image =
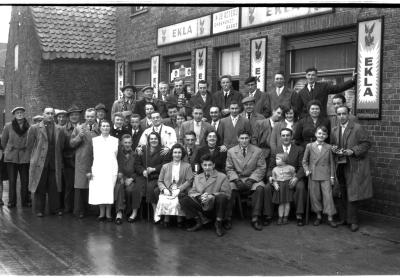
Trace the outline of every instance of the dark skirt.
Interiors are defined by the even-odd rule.
[[[293,191],[289,186],[289,180],[286,181],[278,181],[279,187],[279,191],[274,190],[273,195],[272,202],[275,204],[281,204],[291,202],[293,201]]]

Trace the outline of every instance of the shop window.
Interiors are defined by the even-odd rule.
[[[289,85],[297,92],[301,90],[306,84],[305,74],[305,70],[310,67],[314,67],[318,69],[318,81],[329,82],[333,84],[339,84],[351,79],[356,66],[356,29],[347,29],[321,34],[314,34],[306,36],[291,38],[287,39],[286,64],[286,70],[289,74]],[[349,107],[354,108],[354,101],[355,95],[354,88],[346,90],[345,94]],[[334,111],[331,104],[331,98],[334,96],[330,94],[328,102],[327,109],[329,115],[334,115]]]
[[[146,12],[148,11],[148,7],[146,6],[132,6],[131,9],[131,16],[135,16]]]
[[[223,76],[224,75],[230,75],[232,78],[232,86],[235,90],[239,90],[240,63],[240,49],[238,48],[231,48],[229,49],[224,49],[220,51],[219,60],[219,77]],[[218,90],[222,89],[221,88],[219,81],[217,85]]]
[[[172,57],[168,58],[167,61],[167,65],[169,76],[169,80],[171,89],[171,91],[174,86],[174,80],[177,78],[181,78],[186,82],[184,82],[186,87],[190,92],[193,87],[192,80],[191,56],[189,55],[184,55],[186,56]]]

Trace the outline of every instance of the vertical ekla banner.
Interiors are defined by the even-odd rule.
[[[118,62],[117,65],[117,99],[121,99],[123,95],[121,89],[124,85],[124,62]]]
[[[151,87],[155,88],[154,89],[154,93],[153,94],[156,99],[158,94],[159,75],[160,60],[160,56],[156,55],[158,56],[152,56],[151,59]]]
[[[200,49],[196,49],[195,56],[195,94],[198,90],[198,82],[202,80],[206,80],[206,73],[207,53],[207,48],[198,48]]]
[[[358,74],[357,81],[357,89],[356,112],[357,116],[361,119],[380,119],[381,111],[381,74],[382,52],[382,34],[383,18],[373,19],[374,20],[363,21],[358,23],[358,49],[357,70]]]
[[[260,38],[254,39],[251,40],[251,47],[250,68],[251,76],[253,76],[257,78],[257,88],[262,91],[265,91],[265,83],[266,61],[266,49],[267,39],[265,36],[264,38]]]

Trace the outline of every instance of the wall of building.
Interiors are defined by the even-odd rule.
[[[400,52],[398,45],[400,41],[399,17],[400,9],[368,8],[355,7],[351,8],[335,8],[333,13],[320,15],[273,24],[261,26],[179,43],[167,46],[157,47],[157,28],[185,21],[228,8],[224,7],[150,7],[148,12],[132,17],[130,13],[130,8],[119,6],[117,10],[117,37],[116,60],[126,62],[125,78],[129,81],[128,64],[150,59],[154,55],[161,55],[161,75],[160,80],[168,80],[168,75],[166,67],[166,58],[175,55],[189,53],[192,57],[192,69],[196,68],[194,62],[195,49],[204,46],[208,47],[207,62],[207,80],[213,92],[217,89],[218,51],[221,47],[240,46],[241,57],[240,66],[240,89],[245,90],[244,81],[249,76],[250,66],[250,39],[267,36],[268,40],[267,51],[267,65],[266,72],[267,88],[271,87],[274,73],[285,68],[288,61],[285,60],[286,42],[288,38],[304,34],[322,32],[345,28],[356,28],[357,21],[379,16],[384,16],[384,25],[382,91],[382,120],[365,120],[361,121],[370,134],[373,145],[370,154],[374,187],[374,198],[363,207],[370,211],[400,217],[400,76],[399,72]]]
[[[33,25],[28,8],[21,6],[18,13],[17,9],[13,9],[12,19],[11,19],[9,40],[6,63],[5,85],[6,97],[6,121],[10,120],[11,116],[9,112],[15,106],[22,105],[27,109],[26,116],[30,117],[42,113],[42,108],[48,105],[60,109],[66,109],[74,103],[83,108],[94,107],[97,103],[102,102],[110,109],[114,98],[114,61],[77,60],[69,59],[43,60],[39,43]],[[14,50],[15,44],[19,44],[19,66],[17,71],[14,67]]]

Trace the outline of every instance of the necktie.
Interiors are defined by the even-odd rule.
[[[339,147],[342,148],[343,148],[343,137],[342,130],[342,126],[339,126],[340,130],[339,128]]]
[[[89,130],[92,131],[92,124],[89,125]]]
[[[205,174],[206,181],[207,180],[209,180],[207,179],[211,176],[209,174]]]
[[[243,155],[243,157],[246,157],[246,148],[244,148],[242,149]]]
[[[251,114],[252,113],[247,113],[247,117],[250,121]]]
[[[224,95],[225,93],[225,98],[224,96],[225,100],[225,107],[227,107],[228,93],[225,92]]]
[[[289,146],[284,146],[284,152],[288,154],[289,154],[288,147]]]
[[[280,88],[277,88],[277,92],[276,90],[278,97],[280,94]]]
[[[216,128],[216,122],[213,122],[212,125],[214,128],[215,130]]]

